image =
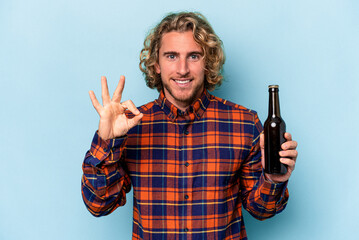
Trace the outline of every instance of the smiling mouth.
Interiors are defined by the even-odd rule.
[[[182,84],[188,83],[191,81],[189,80],[175,80],[175,82]]]
[[[173,79],[176,83],[181,84],[186,84],[192,81],[192,79]]]

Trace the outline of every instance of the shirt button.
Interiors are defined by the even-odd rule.
[[[186,199],[189,199],[189,196],[187,195],[186,194],[184,198]]]
[[[184,132],[185,135],[188,135],[189,133],[186,129]]]
[[[188,161],[187,163],[186,161],[185,166],[188,167],[189,165]]]
[[[105,153],[106,152],[109,150],[106,148],[103,149]]]
[[[187,228],[185,228],[184,231],[187,232],[190,230]]]

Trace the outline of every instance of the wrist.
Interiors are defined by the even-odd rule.
[[[111,139],[111,138],[105,135],[99,130],[98,129],[97,133],[100,139],[104,141],[107,141]]]
[[[274,184],[278,184],[283,182],[282,181],[274,180],[271,175],[271,174],[264,173],[264,179],[269,182]]]

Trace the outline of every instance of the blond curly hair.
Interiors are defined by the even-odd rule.
[[[225,61],[225,57],[222,42],[216,34],[206,19],[202,14],[195,12],[180,12],[178,13],[170,13],[154,28],[150,32],[145,39],[143,49],[141,50],[139,67],[144,74],[147,86],[151,88],[156,88],[159,92],[163,88],[160,74],[157,73],[155,69],[155,64],[158,63],[159,51],[161,44],[161,39],[164,34],[172,31],[183,32],[191,30],[193,33],[194,40],[200,45],[204,54],[205,70],[205,89],[212,90],[216,87],[221,85],[223,78],[222,71],[222,67]]]

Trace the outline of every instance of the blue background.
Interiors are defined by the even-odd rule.
[[[356,239],[359,227],[358,214],[359,178],[358,139],[357,135],[359,75],[359,2],[354,0],[236,1],[189,0],[175,1],[127,1],[61,0],[57,1],[35,0],[0,0],[0,72],[1,90],[0,189],[0,240],[33,239],[131,239],[132,191],[128,196],[128,204],[106,217],[98,218],[92,217],[83,204],[80,192],[81,167],[84,155],[89,147],[99,119],[90,102],[88,91],[93,90],[100,97],[100,75],[107,75],[111,93],[123,73],[127,79],[123,99],[132,99],[137,106],[157,98],[158,93],[146,87],[138,67],[139,55],[146,33],[169,11],[192,10],[203,12],[224,43],[227,60],[224,68],[226,80],[214,94],[258,111],[261,121],[265,122],[268,101],[267,84],[279,84],[282,114],[287,124],[287,129],[299,143],[299,155],[296,169],[289,183],[290,201],[284,212],[267,221],[261,222],[244,213],[249,239]]]

